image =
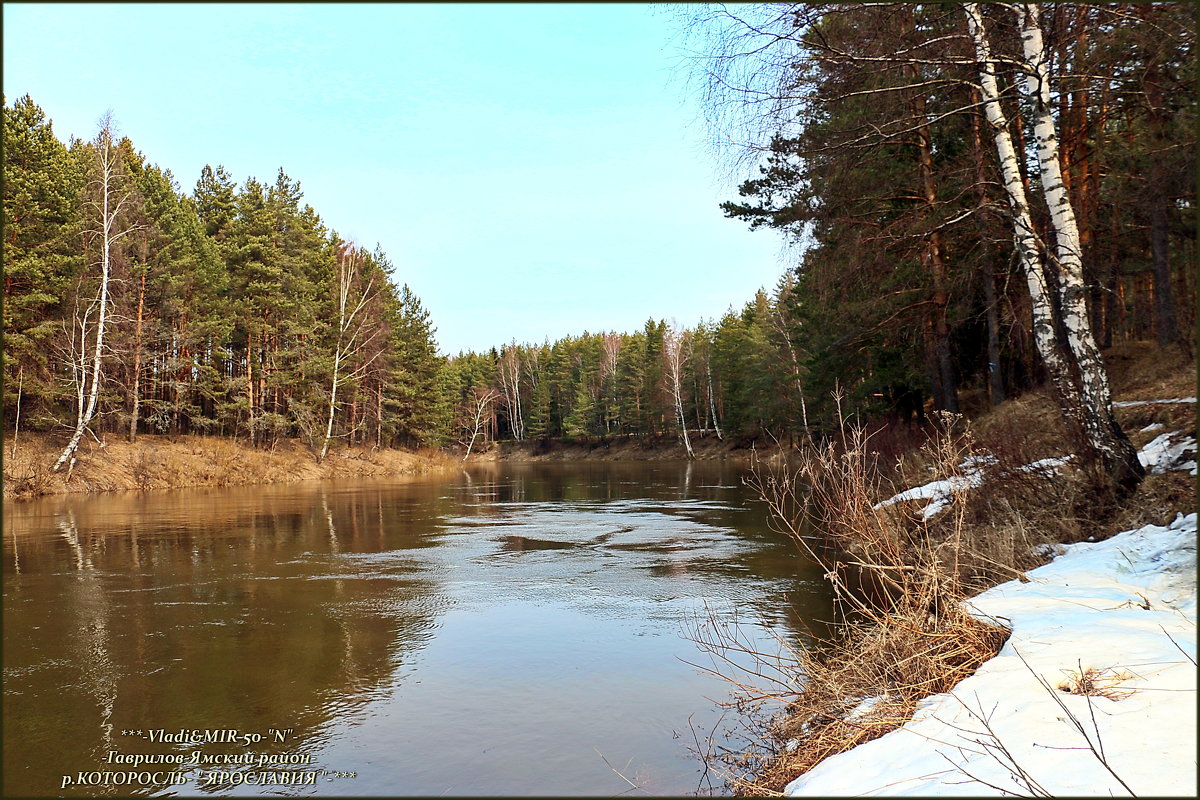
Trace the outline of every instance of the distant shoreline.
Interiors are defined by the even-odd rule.
[[[356,447],[333,450],[320,464],[311,450],[298,440],[280,440],[273,448],[257,448],[229,438],[190,435],[174,437],[142,435],[133,443],[109,435],[102,445],[91,439],[80,445],[77,463],[68,480],[67,468],[52,474],[49,469],[62,445],[59,439],[47,434],[22,434],[14,451],[10,438],[4,441],[3,499],[7,502],[52,495],[87,494],[121,491],[276,484],[336,478],[368,478],[410,476],[453,470],[457,465],[454,457],[434,450],[418,451]]]

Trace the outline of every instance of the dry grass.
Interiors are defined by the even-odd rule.
[[[756,483],[780,530],[794,537],[823,566],[836,591],[843,621],[837,634],[814,649],[792,655],[801,688],[787,695],[788,711],[771,723],[758,741],[740,753],[724,753],[728,786],[741,795],[770,795],[827,758],[902,727],[923,697],[949,690],[999,650],[1008,634],[966,614],[961,601],[995,584],[1016,578],[1047,560],[1053,544],[1103,538],[1119,530],[1169,522],[1178,511],[1195,507],[1195,479],[1183,472],[1147,476],[1134,493],[1119,500],[1103,494],[1071,462],[1040,470],[1026,465],[1071,453],[1055,401],[1047,393],[1034,391],[983,414],[969,425],[957,418],[925,430],[851,432],[822,451],[803,453],[790,464],[782,459],[759,462]],[[1114,354],[1114,394],[1120,399],[1163,399],[1189,396],[1195,392],[1195,366],[1136,345]],[[1116,408],[1118,418],[1139,447],[1163,431],[1195,428],[1195,407],[1183,403]],[[923,516],[924,501],[875,506],[899,490],[941,479],[962,478],[970,459],[983,466],[983,481],[954,490],[952,504],[928,521]],[[1121,699],[1124,674],[1082,667],[1064,680],[1058,690]]]
[[[1133,694],[1133,690],[1119,688],[1121,684],[1133,679],[1133,675],[1125,671],[1108,668],[1083,667],[1068,673],[1067,677],[1057,685],[1057,689],[1062,692],[1078,695],[1103,697],[1113,700],[1125,699]]]
[[[1104,354],[1110,382],[1117,400],[1149,400],[1195,396],[1197,388],[1197,372],[1194,358],[1177,345],[1162,349],[1152,342],[1126,342],[1109,349]]]
[[[828,758],[879,737],[904,725],[912,716],[921,698],[948,691],[975,671],[1001,648],[1008,632],[978,621],[957,607],[931,620],[912,608],[881,615],[847,627],[842,636],[826,653],[801,653],[806,685],[792,703],[784,720],[772,733],[774,754],[753,778],[731,781],[737,794],[756,796],[781,793],[786,784]]]
[[[788,711],[757,749],[725,756],[727,783],[740,795],[768,795],[780,792],[787,783],[825,759],[903,726],[923,697],[949,690],[999,651],[1008,634],[971,616],[960,602],[979,588],[978,570],[988,567],[991,557],[976,552],[982,544],[965,524],[964,504],[956,502],[946,514],[949,525],[928,525],[918,509],[901,504],[877,507],[895,489],[872,467],[875,457],[868,434],[851,430],[843,443],[801,453],[793,464],[776,461],[759,463],[754,480],[776,523],[822,565],[833,586],[843,622],[835,636],[820,647],[796,654],[804,686],[790,699]],[[922,461],[934,468],[933,478],[961,477],[961,463],[973,454],[973,439],[947,418],[924,450]],[[819,540],[807,534],[810,521],[822,533]],[[996,569],[985,570],[993,583]]]
[[[342,477],[361,477],[416,474],[456,466],[450,458],[434,451],[415,453],[405,451],[352,448],[332,452],[326,460],[318,465],[310,449],[295,441],[283,441],[271,450],[257,449],[229,439],[199,436],[169,437],[142,435],[135,445],[111,436],[102,446],[92,439],[81,444],[75,467],[52,474],[49,470],[62,445],[54,436],[25,434],[14,451],[6,442],[3,492],[6,499],[56,494],[281,483]]]
[[[1178,471],[1159,475],[1148,475],[1137,488],[1136,492],[1122,503],[1109,526],[1113,531],[1129,530],[1151,524],[1160,525],[1169,524],[1179,511],[1196,510],[1196,478],[1183,471]]]

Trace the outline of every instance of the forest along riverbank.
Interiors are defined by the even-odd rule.
[[[688,458],[688,453],[678,437],[649,437],[633,435],[617,435],[570,441],[553,438],[495,442],[490,450],[471,456],[471,461],[574,461],[578,460],[609,461],[675,460]],[[692,437],[691,444],[694,460],[749,459],[753,453],[751,449],[739,446],[730,439],[719,439],[714,436]]]
[[[60,441],[41,434],[22,434],[15,449],[9,439],[4,442],[3,497],[7,500],[48,495],[136,490],[287,483],[335,478],[407,476],[454,469],[459,465],[454,458],[435,450],[413,451],[357,447],[334,450],[319,464],[310,448],[295,440],[282,440],[270,449],[255,448],[225,437],[140,435],[135,443],[111,436],[102,441],[88,440],[80,444],[75,469],[51,473],[49,469],[62,446]]]

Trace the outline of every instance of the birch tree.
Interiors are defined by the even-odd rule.
[[[99,393],[104,377],[105,334],[109,321],[110,289],[114,248],[118,241],[139,229],[138,225],[125,223],[126,216],[136,201],[136,192],[124,171],[118,144],[114,140],[114,121],[111,111],[102,116],[99,131],[93,144],[95,177],[88,186],[95,194],[85,203],[96,215],[96,226],[85,232],[87,239],[98,242],[100,278],[95,304],[97,314],[90,356],[91,363],[85,392],[81,378],[78,395],[79,405],[74,431],[68,443],[52,467],[52,471],[57,471],[73,457],[84,434],[96,414]]]
[[[621,346],[621,337],[614,332],[607,332],[602,335],[602,343],[601,358],[598,377],[604,402],[603,407],[603,418],[606,434],[611,432],[615,421],[619,425],[619,402],[617,380],[618,365]]]
[[[1074,213],[1062,179],[1055,122],[1051,114],[1047,60],[1036,7],[1025,3],[1014,7],[1020,25],[1024,66],[1024,89],[1033,102],[1038,169],[1055,236],[1055,251],[1048,264],[1043,263],[1015,148],[1000,100],[994,60],[979,4],[969,3],[964,8],[978,63],[983,106],[992,131],[1012,214],[1014,240],[1032,301],[1034,340],[1055,386],[1068,429],[1090,456],[1097,457],[1113,487],[1129,489],[1145,474],[1135,450],[1113,417],[1107,374],[1093,336],[1087,312],[1079,236]],[[1051,287],[1046,274],[1053,276],[1057,285]]]
[[[674,324],[665,326],[662,341],[662,349],[665,368],[664,372],[668,390],[673,402],[675,414],[686,451],[689,458],[695,457],[689,438],[683,404],[683,369],[685,358],[683,336]]]
[[[463,462],[467,460],[479,436],[484,433],[490,410],[493,403],[501,394],[489,387],[477,387],[473,388],[467,401],[466,409],[466,429],[471,433],[463,458]]]
[[[366,317],[361,313],[374,298],[376,293],[373,277],[363,284],[359,274],[362,258],[360,251],[353,244],[345,243],[338,250],[335,283],[338,317],[330,389],[330,394],[324,438],[318,462],[323,461],[327,455],[332,437],[339,387],[361,376],[374,358],[345,371],[343,367],[350,363],[359,351],[374,338],[377,332],[365,333]]]
[[[514,340],[504,351],[497,365],[499,379],[509,417],[509,423],[514,439],[521,442],[525,437],[525,424],[521,402],[521,379],[522,367],[517,345]]]

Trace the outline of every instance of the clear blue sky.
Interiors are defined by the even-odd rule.
[[[281,165],[330,227],[370,248],[379,242],[396,265],[395,280],[408,283],[432,314],[442,351],[480,350],[509,341],[534,342],[590,331],[639,329],[648,317],[672,319],[689,326],[747,302],[758,287],[772,288],[783,269],[778,238],[723,218],[717,203],[737,195],[704,145],[705,130],[681,74],[677,24],[671,13],[645,5],[295,4],[230,5],[4,4],[3,89],[8,103],[27,93],[46,111],[59,138],[90,138],[103,111],[112,108],[121,133],[190,192],[204,164],[223,164],[239,182],[250,176],[271,182]]]

